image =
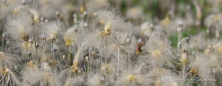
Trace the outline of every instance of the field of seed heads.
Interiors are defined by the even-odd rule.
[[[222,9],[222,0],[0,0],[0,86],[222,86]]]

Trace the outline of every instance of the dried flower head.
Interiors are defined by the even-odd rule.
[[[41,58],[40,62],[47,62],[49,66],[56,66],[58,63],[56,59],[54,58],[49,54],[44,54]]]
[[[58,75],[51,72],[47,72],[40,71],[30,74],[30,78],[24,78],[23,83],[22,81],[22,85],[33,85],[38,84],[42,86],[46,86],[44,85],[51,86],[61,86],[62,84],[62,82],[59,76]]]
[[[0,52],[0,60],[1,58],[0,62],[0,66],[4,67],[11,68],[16,65],[17,65],[19,60],[16,59],[20,59],[19,58],[13,55],[2,52]]]
[[[42,33],[45,34],[48,39],[55,39],[60,35],[62,30],[63,30],[64,27],[62,22],[58,21],[53,21],[43,24],[42,25]]]
[[[65,42],[67,46],[72,44],[74,44],[72,43],[77,41],[77,35],[74,31],[76,30],[72,27],[73,28],[68,29],[65,34],[64,37]]]
[[[146,42],[146,47],[150,56],[149,57],[145,57],[153,64],[151,65],[162,65],[169,61],[171,57],[170,55],[171,55],[170,47],[169,42],[165,35],[161,32],[154,32],[151,36],[147,43]]]
[[[112,9],[107,11],[102,11],[98,12],[98,18],[101,24],[102,23],[104,25],[104,29],[103,34],[104,32],[107,36],[108,35],[113,31],[115,31],[115,29],[120,28],[118,27],[124,25],[124,24],[123,20],[120,16],[116,11],[117,10]]]
[[[32,25],[32,21],[33,21],[30,15],[20,12],[22,13],[20,13],[15,17],[17,18],[9,17],[8,16],[6,28],[6,33],[10,34],[12,38],[13,37],[15,40],[19,40],[28,41],[31,35],[30,35],[31,33],[32,27],[33,29]]]
[[[143,85],[145,86],[150,84],[152,80],[145,75],[141,74],[141,68],[142,68],[140,64],[139,67],[134,68],[134,70],[127,71],[123,71],[121,76],[119,77],[117,81],[116,86],[126,86],[130,85],[137,86],[143,86]]]
[[[20,81],[18,77],[18,74],[10,69],[6,67],[0,67],[0,75],[7,78],[3,78],[4,81],[5,79],[5,85],[20,85]],[[14,84],[11,84],[12,83]]]

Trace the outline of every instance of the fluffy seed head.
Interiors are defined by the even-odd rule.
[[[104,26],[105,24],[104,30],[107,35],[109,35],[110,34],[112,30],[116,29],[117,27],[121,25],[121,26],[125,24],[124,23],[122,19],[123,18],[119,18],[121,17],[116,13],[114,9],[113,9],[106,11],[102,11],[98,12],[98,18],[101,24],[102,23]]]
[[[161,57],[162,55],[160,51],[158,50],[156,50],[152,52],[152,56],[157,57]]]
[[[75,33],[75,29],[73,28],[71,28],[67,30],[64,36],[64,39],[67,46],[72,44],[73,42],[77,41],[77,34]]]
[[[24,12],[22,11],[23,12],[19,12],[19,14],[17,14],[16,18],[8,17],[8,21],[6,27],[6,33],[10,34],[15,40],[19,40],[20,39],[24,41],[28,41],[29,40],[31,31],[33,27],[32,26],[32,19],[30,15],[26,14],[25,10]]]
[[[51,22],[43,24],[42,27],[42,33],[43,33],[49,38],[57,38],[60,34],[64,27],[62,22],[58,21],[51,21]]]
[[[133,75],[129,75],[128,80],[131,81],[135,80],[136,78],[137,77]]]

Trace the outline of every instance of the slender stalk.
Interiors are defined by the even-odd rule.
[[[103,62],[102,61],[102,54],[101,52],[99,56],[100,62],[100,66],[101,66]],[[104,40],[101,40],[101,43],[104,43]]]
[[[190,73],[191,77],[190,82],[190,86],[192,86],[192,82],[193,84],[192,80],[193,82],[192,75]]]
[[[59,58],[56,57],[56,51],[53,50],[53,57],[57,60],[59,68],[60,72],[61,71],[61,67]]]
[[[93,22],[93,27],[91,31],[95,30],[94,29],[94,18],[93,20],[92,24]]]
[[[88,68],[88,74],[89,76],[90,66],[90,61],[91,51],[90,53],[91,49],[91,45],[88,52],[89,53],[88,62],[88,66],[87,64]],[[88,78],[89,78],[89,77],[88,76]]]
[[[44,50],[45,52],[44,47],[44,40],[40,40],[42,41],[42,51],[43,55],[45,53]]]
[[[106,45],[106,49],[105,58],[105,62],[107,65],[107,44],[108,46],[107,41],[107,35],[104,37],[106,37],[105,39]]]
[[[53,41],[51,41],[51,54],[53,57]],[[56,59],[55,56],[54,58]]]
[[[188,42],[188,58],[189,60],[191,56],[190,43],[191,42]]]
[[[118,61],[117,74],[117,79],[119,75],[119,65],[120,67],[119,63],[120,63],[119,51],[120,53],[119,46],[118,44]]]
[[[35,26],[34,28],[35,21],[33,25],[32,24],[33,28],[33,33],[34,41],[34,45],[36,56],[37,62],[38,64],[39,57],[38,56],[38,52],[36,43],[35,34]]]
[[[88,60],[87,65],[87,73],[89,74],[90,69],[89,62]]]
[[[5,41],[6,37],[4,36],[2,36],[2,51],[6,50],[5,49]]]
[[[4,26],[6,23],[6,17],[5,6],[5,2],[3,5],[3,10],[4,14],[3,12],[4,18],[2,27],[2,31],[1,34],[3,34],[4,28],[6,26]],[[2,47],[3,45],[2,49],[4,50],[6,49],[3,49],[4,47],[5,38],[3,38]]]
[[[71,46],[69,44],[68,48],[69,52],[68,55],[68,57],[67,62],[69,66],[71,62]]]
[[[28,53],[27,45],[27,41],[25,41],[25,52]],[[28,56],[27,54],[27,58],[30,58]],[[26,55],[26,54],[25,53],[25,55]]]
[[[185,79],[185,71],[186,65],[184,63],[183,68],[183,74],[182,72],[183,76],[182,74],[182,79]]]
[[[177,43],[179,43],[182,37],[182,35],[180,31],[178,31],[178,39]]]
[[[5,6],[5,2],[3,5],[4,18],[4,19],[2,31],[1,35],[2,33],[3,35],[4,27],[5,23],[6,25],[6,17]]]
[[[128,43],[128,49],[127,54],[128,66],[128,73],[130,70],[130,61],[129,52],[130,48]]]

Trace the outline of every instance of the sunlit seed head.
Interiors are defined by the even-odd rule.
[[[7,75],[10,70],[8,68],[2,67],[2,73],[5,77]]]
[[[83,13],[85,10],[85,8],[83,4],[80,8],[80,12]]]
[[[27,66],[33,69],[34,69],[34,63],[35,62],[31,61],[27,63],[29,65]]]
[[[32,9],[29,9],[29,12],[32,14],[33,22],[34,20],[33,24],[34,24],[39,21],[39,16],[37,11]]]
[[[216,22],[218,21],[220,17],[219,14],[215,14],[213,18],[213,21]]]
[[[100,20],[100,22],[99,20],[100,24],[104,25],[104,21]]]
[[[19,11],[16,7],[13,11],[13,14],[17,14]]]
[[[155,86],[162,86],[160,78],[159,80],[158,78],[155,82]]]
[[[162,55],[160,51],[158,50],[156,50],[152,52],[152,56],[157,57],[161,57]]]
[[[179,86],[177,82],[172,82],[172,86]]]
[[[75,63],[71,66],[72,72],[78,72],[79,68],[77,66],[78,63],[77,62],[73,62]]]
[[[183,56],[180,60],[183,65],[184,65],[188,62],[188,58],[184,57]]]
[[[65,40],[66,45],[69,46],[72,42],[73,41],[66,39],[68,40]]]
[[[202,16],[201,14],[197,14],[197,19],[200,20]]]
[[[137,50],[135,53],[137,55],[141,54],[141,52]]]
[[[170,20],[169,15],[166,15],[163,21],[163,25],[166,26],[168,26],[170,22]]]
[[[134,81],[136,78],[137,77],[133,75],[129,75],[128,80],[129,81]]]
[[[50,65],[48,66],[55,66],[59,63],[57,62],[53,62],[48,64]]]
[[[160,73],[164,73],[166,71],[163,69],[158,69],[158,71],[156,72]]]
[[[83,71],[82,70],[78,70],[77,73],[77,74],[81,74]]]
[[[25,50],[30,50],[31,48],[31,43],[29,42],[23,42],[22,45],[22,49]]]
[[[196,69],[192,69],[188,72],[190,72],[190,74],[197,75],[198,77],[198,70]]]
[[[186,51],[184,51],[184,53],[182,55],[180,60],[183,65],[185,65],[188,61],[188,56]]]
[[[110,32],[111,28],[112,30],[112,25],[113,24],[109,23],[107,24],[106,24],[104,29],[107,36],[108,34],[109,36]]]
[[[220,53],[222,53],[222,46],[218,47],[217,51]]]

